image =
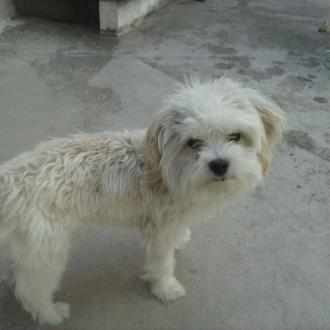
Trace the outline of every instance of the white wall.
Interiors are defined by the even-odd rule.
[[[0,18],[8,18],[13,17],[14,13],[14,9],[11,3],[11,0],[0,0]]]

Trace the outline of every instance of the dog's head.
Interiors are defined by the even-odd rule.
[[[283,113],[279,107],[256,91],[242,87],[226,78],[214,81],[203,83],[196,81],[182,87],[168,101],[164,109],[154,117],[148,130],[146,140],[146,146],[153,169],[171,191],[188,194],[196,190],[208,189],[231,192],[254,189],[267,172],[271,158],[271,146],[281,139],[283,124]]]

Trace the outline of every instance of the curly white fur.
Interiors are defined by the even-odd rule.
[[[185,290],[174,276],[174,251],[190,239],[190,233],[187,227],[191,222],[209,218],[229,200],[234,200],[239,194],[253,190],[267,171],[271,155],[270,146],[280,138],[282,132],[283,116],[279,108],[257,92],[240,86],[229,80],[222,79],[204,83],[196,81],[181,87],[166,103],[163,110],[155,116],[147,130],[118,133],[79,134],[66,138],[60,138],[41,144],[35,150],[22,154],[0,166],[0,239],[10,243],[14,265],[15,294],[25,309],[41,323],[59,324],[69,313],[69,305],[62,303],[53,303],[52,296],[57,288],[66,263],[71,235],[80,225],[94,223],[114,223],[137,227],[145,240],[146,257],[144,278],[151,282],[153,294],[163,301],[175,300],[185,294]],[[230,164],[225,175],[219,177],[210,170],[209,163],[218,158],[227,160]],[[187,145],[187,140],[194,138],[203,144],[196,150]],[[234,132],[242,134],[240,141],[233,141],[228,138]]]

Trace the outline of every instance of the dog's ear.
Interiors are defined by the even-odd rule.
[[[178,130],[178,125],[182,124],[183,115],[177,110],[168,108],[164,110],[157,114],[155,116],[152,120],[147,131],[145,142],[146,149],[149,155],[152,166],[158,167],[160,163],[162,154],[167,143],[177,134]]]
[[[259,153],[259,157],[261,161],[263,168],[263,173],[267,175],[272,156],[272,152],[271,150],[272,146],[279,142],[280,142],[283,133],[285,120],[284,118],[284,114],[281,108],[272,101],[255,91],[249,90],[248,92],[249,96],[248,98],[252,105],[258,112],[264,127],[264,135],[261,142],[261,148]]]

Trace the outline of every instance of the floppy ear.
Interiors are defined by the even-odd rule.
[[[152,120],[147,131],[145,142],[146,149],[153,167],[159,167],[160,162],[162,154],[166,145],[174,136],[177,132],[177,128],[180,124],[184,116],[178,111],[170,108],[162,111],[155,116]]]
[[[259,153],[259,157],[261,161],[263,168],[264,175],[268,173],[269,166],[271,161],[272,155],[271,147],[277,143],[281,140],[284,128],[284,114],[281,108],[272,101],[257,92],[250,90],[249,93],[249,100],[253,106],[258,112],[263,124],[264,128],[265,135],[262,139],[261,145],[261,149]]]

